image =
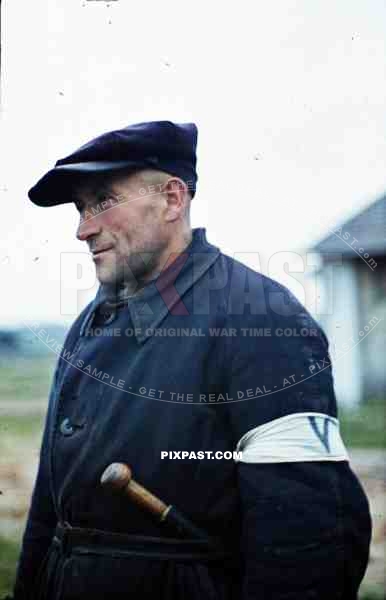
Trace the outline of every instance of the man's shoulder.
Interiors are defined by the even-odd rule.
[[[316,332],[326,339],[322,327],[310,313],[306,307],[293,293],[288,287],[276,280],[250,267],[236,258],[221,252],[218,259],[217,273],[226,283],[220,291],[224,294],[223,303],[226,307],[226,311],[231,322],[241,319],[249,326],[287,327],[306,328]],[[213,275],[216,277],[216,270]]]
[[[300,309],[304,308],[301,303],[285,285],[261,272],[250,267],[246,264],[235,258],[220,251],[217,267],[217,272],[220,276],[220,271],[222,271],[223,279],[227,281],[227,289],[234,295],[245,295],[246,293],[258,295],[264,294],[267,298],[271,294],[276,294],[280,293],[286,297],[287,301],[290,301]]]

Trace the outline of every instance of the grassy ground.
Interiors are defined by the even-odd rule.
[[[44,416],[38,415],[25,417],[15,416],[7,416],[1,418],[0,427],[0,436],[7,434],[8,438],[12,438],[17,444],[17,440],[30,438],[31,436],[36,437],[40,437],[44,423]],[[0,442],[0,448],[2,447],[1,440]]]
[[[0,598],[11,591],[15,576],[16,563],[19,553],[19,545],[16,541],[12,541],[7,538],[0,536],[0,558],[1,556],[0,565]]]
[[[355,410],[340,410],[339,415],[341,427],[341,433],[346,445],[350,447],[371,448],[386,448],[386,399],[369,402]]]
[[[375,588],[373,592],[370,588],[369,590],[364,593],[364,594],[360,595],[360,600],[385,600],[386,597],[384,592],[381,591]]]
[[[42,357],[31,359],[17,359],[1,360],[0,365],[0,400],[21,400],[25,401],[30,399],[34,400],[47,398],[52,377],[57,358],[57,354],[51,353],[46,357]]]
[[[16,565],[20,550],[20,545],[31,494],[34,472],[34,468],[37,464],[44,419],[44,415],[22,416],[3,416],[0,411],[1,417],[0,422],[0,598],[11,591],[15,577]]]

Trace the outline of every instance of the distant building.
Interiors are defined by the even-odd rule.
[[[322,284],[321,288],[324,302],[323,314],[318,317],[330,340],[336,390],[339,403],[353,406],[360,402],[376,398],[386,398],[386,196],[383,196],[361,212],[344,223],[315,245],[311,250],[321,256],[321,266],[318,276]]]
[[[18,333],[14,331],[6,330],[0,330],[0,357],[4,355],[9,355],[9,354],[13,355],[19,353],[21,349],[21,347]]]
[[[42,324],[42,328],[46,333],[47,339],[51,340],[51,345],[47,344],[30,328],[25,326],[11,327],[0,327],[0,359],[10,358],[14,359],[27,358],[35,358],[45,356],[54,356],[53,343],[63,344],[66,333],[66,328],[60,324],[48,324]]]

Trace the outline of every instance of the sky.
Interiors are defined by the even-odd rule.
[[[302,268],[302,254],[326,234],[386,192],[386,139],[385,135],[386,65],[386,6],[383,0],[324,2],[317,0],[294,0],[242,2],[129,2],[125,0],[42,0],[38,3],[2,0],[2,66],[0,140],[0,270],[2,282],[0,325],[13,324],[33,319],[70,324],[99,288],[86,244],[76,240],[77,214],[72,204],[42,209],[28,201],[27,191],[56,161],[98,134],[141,121],[163,119],[179,122],[194,121],[198,127],[198,190],[192,206],[192,227],[206,227],[208,240],[236,258],[292,287],[284,268],[287,261],[294,271]],[[78,253],[82,276],[62,269],[65,253]]]

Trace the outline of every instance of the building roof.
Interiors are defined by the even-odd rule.
[[[339,253],[348,257],[353,256],[357,256],[360,248],[363,248],[361,254],[367,253],[372,256],[377,255],[386,255],[386,195],[381,197],[361,212],[342,224],[336,227],[324,238],[311,248],[320,254],[331,253]]]

